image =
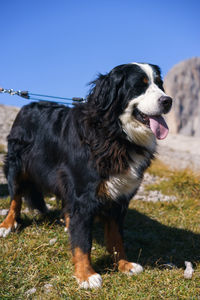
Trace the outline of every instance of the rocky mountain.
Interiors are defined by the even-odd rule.
[[[171,133],[178,133],[189,136],[193,136],[200,137],[200,57],[195,57],[181,62],[176,65],[169,71],[164,80],[164,85],[166,93],[172,97],[175,100],[172,111],[166,117]]]
[[[13,122],[19,110],[19,108],[10,106],[5,106],[0,104],[0,142],[1,148],[5,147],[6,149],[6,145],[7,143],[6,138],[9,132]]]

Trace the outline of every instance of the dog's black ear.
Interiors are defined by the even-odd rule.
[[[155,73],[159,76],[161,76],[161,70],[159,66],[152,64],[150,64],[150,65],[153,69]]]
[[[151,63],[151,67],[153,68],[155,77],[155,82],[158,86],[160,89],[164,91],[163,82],[161,74],[161,70],[159,66],[155,65],[152,65]]]
[[[113,101],[117,100],[119,89],[121,85],[121,83],[123,79],[123,74],[119,74],[117,75],[112,71],[106,75],[104,75],[100,74],[96,80],[91,83],[93,87],[88,97],[88,102],[92,102],[96,105],[97,109],[99,109],[103,111],[106,111],[112,105]]]

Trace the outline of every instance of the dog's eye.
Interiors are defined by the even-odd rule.
[[[144,77],[143,80],[144,83],[147,84],[149,83],[149,79],[146,77]]]

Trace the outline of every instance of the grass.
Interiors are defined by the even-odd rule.
[[[161,178],[157,183],[146,187],[147,190],[159,190],[164,194],[176,196],[177,200],[172,202],[160,202],[152,203],[138,200],[131,201],[124,229],[125,243],[129,260],[141,263],[146,270],[137,277],[130,277],[116,272],[102,242],[103,230],[100,225],[95,225],[92,255],[92,262],[95,270],[103,276],[103,287],[99,290],[84,291],[79,289],[73,277],[73,267],[71,261],[70,247],[68,237],[63,230],[63,226],[56,221],[59,217],[59,213],[56,209],[47,219],[29,214],[22,214],[23,224],[19,233],[13,233],[6,238],[0,240],[0,299],[196,299],[200,298],[200,287],[199,283],[200,269],[200,254],[199,250],[200,244],[200,182],[199,177],[188,171],[172,171],[156,160],[148,172]],[[194,274],[191,280],[183,278],[184,264],[185,260],[192,262],[195,268]],[[9,208],[9,198],[0,200],[0,208]],[[25,293],[35,286],[36,292],[29,296]],[[45,288],[45,284],[51,284],[52,288],[48,294]],[[52,246],[48,243],[52,238],[58,238]],[[167,263],[172,263],[176,266],[172,268],[166,268]],[[47,201],[56,208],[56,202]]]
[[[5,146],[2,144],[0,144],[0,154],[5,154],[6,153]]]

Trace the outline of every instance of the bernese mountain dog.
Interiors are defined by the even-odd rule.
[[[43,196],[48,193],[55,194],[62,202],[63,212],[71,243],[73,262],[75,266],[75,277],[81,288],[98,288],[103,284],[100,274],[96,273],[91,264],[92,229],[95,218],[101,219],[104,223],[105,241],[108,252],[113,256],[118,265],[118,270],[131,275],[140,273],[143,269],[141,265],[127,261],[123,245],[123,224],[129,203],[139,188],[145,171],[153,158],[156,150],[156,139],[162,139],[167,136],[168,128],[162,114],[168,113],[172,105],[172,100],[164,91],[159,66],[145,63],[131,63],[118,66],[105,75],[100,74],[96,80],[91,83],[91,89],[85,102],[76,104],[71,108],[66,106],[47,102],[30,103],[22,108],[16,118],[8,137],[8,151],[5,161],[4,170],[8,183],[11,200],[10,208],[7,216],[0,226],[0,236],[4,237],[17,227],[17,221],[20,216],[22,197],[33,207],[45,213],[47,210]]]

